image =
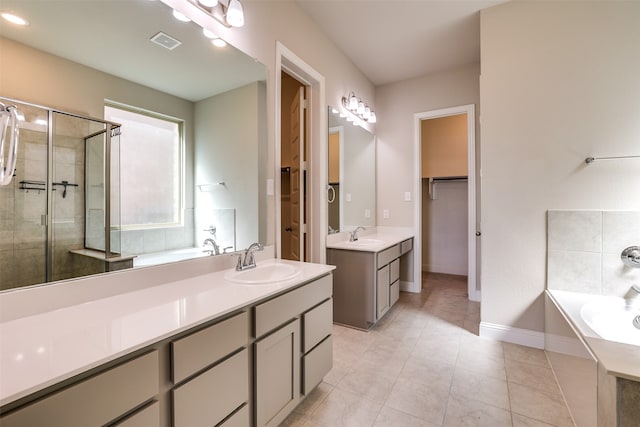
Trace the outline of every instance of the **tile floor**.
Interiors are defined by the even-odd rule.
[[[324,380],[296,409],[281,426],[352,426],[356,427],[377,426],[391,427],[432,426],[484,426],[489,427],[574,426],[543,351],[478,337],[480,305],[466,299],[466,277],[435,274],[424,274],[422,294],[402,293],[399,301],[371,331],[365,332],[334,325],[334,366]]]

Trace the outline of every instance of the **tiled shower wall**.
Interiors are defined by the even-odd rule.
[[[640,283],[640,269],[627,267],[621,262],[621,253],[628,246],[640,246],[640,211],[632,211],[548,210],[547,284],[548,288],[593,294],[624,296],[633,283]]]

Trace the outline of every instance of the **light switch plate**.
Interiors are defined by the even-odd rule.
[[[345,198],[346,202],[351,202],[351,193],[346,193]]]
[[[365,209],[364,212],[364,216],[365,218],[369,218],[371,217],[371,213],[370,209]]]
[[[389,217],[389,211],[388,209],[384,209],[383,212],[383,217],[384,219],[388,219]]]
[[[407,201],[411,201],[411,192],[405,192],[404,195],[404,200]]]
[[[266,182],[266,189],[267,195],[274,195],[274,180],[272,179],[267,179]]]

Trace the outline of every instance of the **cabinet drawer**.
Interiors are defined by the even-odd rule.
[[[156,401],[150,405],[138,411],[120,422],[110,425],[110,427],[139,427],[160,426],[160,418],[159,403]]]
[[[390,285],[390,306],[392,306],[398,301],[399,297],[400,288],[399,281],[397,281]]]
[[[174,427],[210,427],[218,424],[235,410],[248,401],[249,391],[249,376],[248,350],[244,349],[236,355],[208,370],[191,380],[173,390],[173,405]]]
[[[377,267],[379,268],[387,264],[400,256],[400,245],[398,244],[393,246],[378,253],[377,258]]]
[[[249,406],[245,405],[235,413],[221,424],[220,427],[250,427]]]
[[[180,339],[171,343],[172,355],[172,379],[174,383],[178,383],[190,376],[212,364],[238,349],[248,344],[249,336],[249,316],[247,312],[242,312],[230,318]]]
[[[82,381],[63,390],[0,418],[1,427],[22,427],[45,426],[50,427],[93,426],[104,425],[119,417],[158,394],[159,384],[158,351],[151,352]]]
[[[332,296],[332,275],[330,274],[310,283],[309,283],[255,307],[255,337],[259,337],[283,324],[304,312],[328,298]]]
[[[408,252],[412,250],[413,246],[413,239],[408,239],[402,242],[401,243],[401,255],[403,255]]]
[[[400,263],[399,259],[396,259],[390,263],[390,277],[389,282],[392,283],[398,280],[400,276]]]
[[[320,342],[332,332],[333,316],[333,300],[329,299],[317,307],[309,311],[303,315],[303,353],[306,353]]]
[[[333,344],[331,335],[320,344],[304,357],[303,362],[303,385],[302,391],[304,395],[308,395],[322,380],[326,374],[332,369]]]

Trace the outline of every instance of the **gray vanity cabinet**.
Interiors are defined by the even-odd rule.
[[[158,352],[154,350],[148,353],[103,371],[14,411],[2,416],[0,422],[1,427],[32,427],[37,426],[58,427],[81,426],[136,426],[137,409],[143,413],[140,418],[155,419],[159,418],[158,404],[152,404],[159,391],[159,365]],[[124,415],[133,412],[128,420],[119,421]]]
[[[254,345],[255,359],[255,404],[256,426],[278,426],[300,401],[303,395],[312,390],[332,368],[332,343],[331,339],[332,317],[332,276],[326,276],[254,307],[256,341]]]
[[[43,396],[33,396],[32,402],[0,414],[0,426],[5,427],[68,427],[72,426],[137,427],[165,426],[178,427],[230,427],[277,426],[332,368],[332,303],[333,276],[328,274],[258,303],[173,336],[151,346],[147,352],[140,351],[117,364],[113,362],[106,367],[99,367],[57,386],[57,390]]]
[[[334,274],[334,322],[362,329],[369,329],[386,314],[391,307],[398,301],[400,292],[400,276],[402,256],[412,250],[413,238],[398,243],[378,252],[332,248],[327,249],[327,263],[336,266]]]

